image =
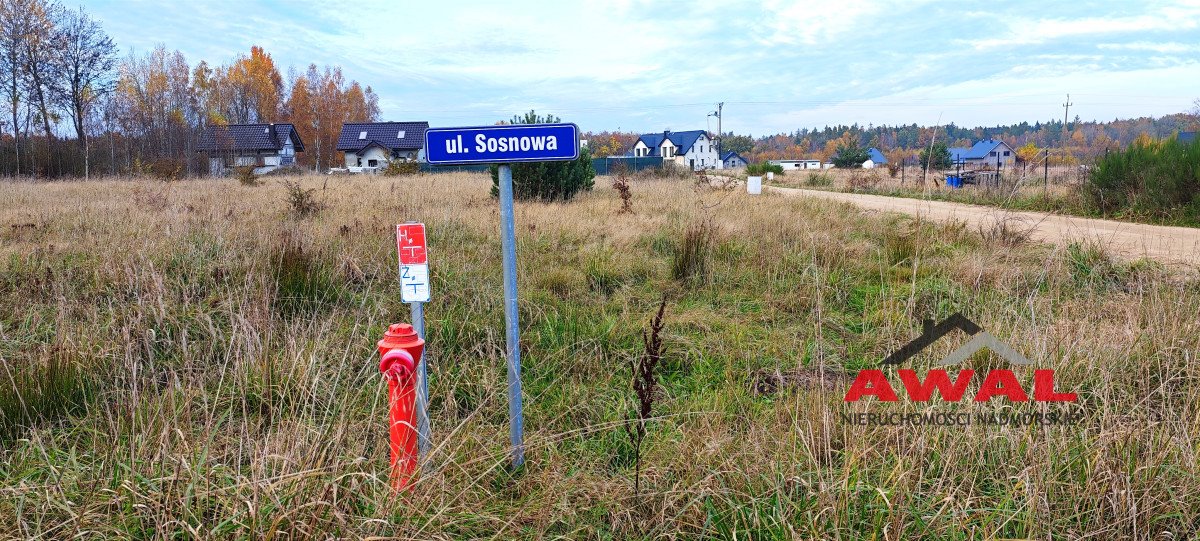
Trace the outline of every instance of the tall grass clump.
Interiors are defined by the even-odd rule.
[[[1093,210],[1105,215],[1130,216],[1144,216],[1158,220],[1200,225],[1200,141],[1185,143],[1174,137],[1163,141],[1138,140],[1125,149],[1109,154],[1098,162],[1090,174],[1085,189],[1086,200]]]
[[[6,442],[19,436],[25,430],[42,422],[52,422],[67,415],[82,413],[95,392],[95,382],[87,369],[81,366],[76,357],[60,351],[52,353],[43,360],[27,364],[7,363],[1,365],[0,382],[0,442]]]
[[[674,255],[672,263],[672,277],[681,281],[693,279],[703,280],[707,275],[709,259],[711,255],[714,236],[714,224],[710,218],[694,222],[685,229],[678,249]]]

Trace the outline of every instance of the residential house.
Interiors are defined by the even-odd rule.
[[[296,152],[304,152],[304,145],[298,133],[292,124],[286,123],[277,124],[248,124],[214,125],[207,126],[202,133],[196,151],[208,154],[210,174],[222,175],[234,167],[253,166],[256,174],[266,173],[281,167],[289,166],[295,164]]]
[[[662,157],[665,163],[672,161],[678,165],[687,167],[693,170],[712,169],[722,169],[722,163],[716,147],[716,141],[705,132],[700,130],[677,132],[668,131],[660,133],[646,134],[640,136],[633,148],[633,157]]]
[[[821,169],[821,164],[820,160],[770,160],[769,163],[775,165],[779,165],[785,170],[796,170]]]
[[[392,161],[424,161],[424,147],[425,133],[429,126],[429,122],[396,122],[348,123],[343,125],[337,143],[336,150],[344,153],[345,166],[353,171],[376,170],[385,167]]]
[[[863,169],[871,169],[877,167],[882,167],[887,165],[888,161],[881,151],[874,147],[868,148],[868,160],[864,161],[862,165]]]
[[[1016,161],[1016,152],[1007,144],[1002,141],[993,139],[986,139],[976,143],[970,148],[961,147],[949,148],[952,164],[963,166],[970,166],[992,168],[1005,168],[1012,167]]]
[[[737,153],[733,151],[728,151],[721,157],[721,161],[723,169],[736,169],[745,167],[749,162],[748,160]]]

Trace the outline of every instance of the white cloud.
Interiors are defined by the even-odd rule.
[[[1052,19],[1039,19],[1019,18],[1007,19],[1008,32],[998,37],[972,40],[967,40],[968,44],[978,50],[1046,43],[1057,39],[1098,35],[1157,32],[1180,32],[1197,29],[1200,25],[1197,21],[1200,16],[1200,7],[1194,4],[1183,4],[1159,9],[1151,9],[1149,13],[1133,16],[1088,17],[1073,19],[1062,18]]]
[[[1128,43],[1109,43],[1099,44],[1097,47],[1104,50],[1117,50],[1140,51],[1154,52],[1166,54],[1172,54],[1193,53],[1200,52],[1200,44],[1188,44],[1176,42],[1167,42],[1159,43],[1143,41]]]

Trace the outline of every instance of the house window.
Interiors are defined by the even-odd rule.
[[[1003,151],[1003,155],[1006,156],[1010,156],[1010,151]]]
[[[989,156],[994,157],[997,155],[995,151],[991,151],[993,152],[990,152]]]
[[[368,166],[371,167],[377,167],[378,165],[378,160],[374,159],[370,159],[369,161],[368,159]]]

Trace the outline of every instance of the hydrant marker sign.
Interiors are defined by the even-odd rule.
[[[397,225],[396,232],[396,239],[398,254],[402,302],[409,303],[426,302],[430,301],[430,290],[425,227],[423,223],[406,223]]]

